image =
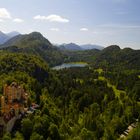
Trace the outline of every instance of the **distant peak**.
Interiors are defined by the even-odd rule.
[[[6,34],[7,35],[11,38],[15,36],[20,35],[20,33],[16,31],[13,31]]]
[[[77,44],[70,42],[72,43],[65,44],[68,45],[75,45],[79,46]]]
[[[16,33],[21,34],[17,31],[13,31],[11,32],[8,33]]]
[[[4,34],[1,30],[0,33],[0,34]]]
[[[104,47],[99,45],[93,44],[85,44],[80,46],[85,50],[89,50],[94,49],[103,50],[104,48]]]

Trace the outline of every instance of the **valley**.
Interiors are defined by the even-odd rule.
[[[0,140],[140,140],[140,13],[140,0],[21,0],[0,0]]]
[[[0,57],[0,96],[3,97],[3,88],[5,84],[9,85],[14,82],[23,87],[26,92],[29,93],[28,100],[28,106],[23,102],[24,106],[32,109],[32,103],[36,104],[40,107],[33,112],[25,116],[20,120],[16,122],[14,127],[9,133],[5,128],[1,134],[1,140],[9,139],[12,140],[37,140],[35,139],[44,140],[112,140],[121,139],[121,136],[128,127],[131,124],[140,119],[140,106],[139,102],[140,96],[140,50],[135,50],[128,48],[122,49],[116,45],[112,45],[101,50],[94,49],[90,50],[78,50],[74,51],[68,50],[62,50],[51,44],[49,40],[44,37],[41,33],[34,32],[26,35],[18,35],[12,38],[2,45],[1,44]],[[137,126],[125,139],[136,139],[140,137],[139,129],[140,123],[137,121]],[[13,105],[15,100],[10,100]],[[3,112],[1,111],[1,116],[3,116]],[[7,104],[7,100],[3,101]]]

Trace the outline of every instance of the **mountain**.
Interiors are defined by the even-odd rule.
[[[0,44],[3,44],[4,43],[11,38],[17,35],[19,35],[19,33],[15,31],[8,33],[4,33],[0,31]]]
[[[13,32],[10,32],[6,34],[9,38],[9,39],[20,34],[20,33],[16,31],[11,31]]]
[[[7,35],[0,31],[0,44],[2,44],[7,41],[9,37]]]
[[[139,69],[140,67],[140,50],[134,50],[130,48],[121,49],[120,47],[116,45],[112,45],[101,50],[97,49],[87,50],[82,49],[79,45],[73,43],[61,45],[62,46],[57,47],[51,44],[48,39],[45,38],[41,33],[37,32],[31,32],[33,33],[22,35],[18,35],[10,39],[2,45],[0,47],[2,50],[11,52],[24,53],[32,54],[40,56],[42,58],[47,61],[50,66],[52,66],[60,64],[64,62],[80,61],[84,61],[94,65],[96,67],[100,67],[104,68],[108,67],[112,69],[121,67],[124,68],[135,69]]]
[[[104,47],[99,45],[86,44],[84,45],[80,45],[81,48],[85,50],[97,49],[100,50],[104,49]]]
[[[86,50],[96,49],[100,50],[104,49],[104,47],[99,45],[86,44],[84,45],[78,45],[74,43],[70,43],[68,44],[64,44],[59,46],[57,45],[61,50],[77,51]]]
[[[1,46],[1,48],[5,48],[11,46],[17,46],[19,48],[29,48],[41,46],[40,47],[46,46],[44,47],[52,47],[52,44],[44,37],[43,37],[41,33],[37,32],[31,32],[33,33],[22,35],[18,35],[10,39]]]
[[[64,44],[59,46],[60,49],[63,50],[76,51],[82,50],[82,48],[78,45],[74,43],[70,43],[68,44]]]
[[[31,32],[33,33],[22,35],[18,35],[10,39],[2,45],[0,47],[3,50],[13,52],[19,52],[31,54],[37,55],[41,57],[48,62],[51,66],[54,65],[61,63],[63,59],[63,55],[59,49],[51,44],[41,33],[37,32]]]

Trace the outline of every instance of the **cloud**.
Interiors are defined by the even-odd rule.
[[[54,31],[56,31],[57,32],[61,30],[58,28],[52,28],[49,30]]]
[[[4,20],[2,19],[0,19],[0,22],[4,22]]]
[[[11,15],[10,14],[7,10],[8,9],[2,8],[0,8],[0,18],[5,19],[11,19]]]
[[[69,22],[69,20],[58,15],[50,15],[46,18],[51,22],[60,22],[65,23]]]
[[[15,18],[14,20],[13,18],[13,22],[20,23],[24,22],[24,20],[19,18]]]
[[[88,28],[81,28],[80,31],[88,31]]]
[[[46,16],[42,16],[38,15],[33,18],[36,20],[47,20],[47,17]]]
[[[69,21],[69,20],[58,15],[57,15],[51,14],[53,15],[45,16],[38,15],[33,18],[36,20],[44,20],[52,22],[57,22],[64,23],[68,23]]]

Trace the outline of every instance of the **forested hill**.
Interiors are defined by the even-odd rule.
[[[140,69],[140,50],[134,50],[130,48],[128,48],[120,49],[120,47],[116,45],[111,45],[113,46],[110,46],[106,48],[101,51],[96,55],[95,60],[93,63],[94,63],[94,66],[101,67],[99,66],[104,67],[109,67],[113,69],[122,67],[120,68],[133,69]]]
[[[29,55],[21,53],[15,54],[17,53],[7,53],[1,52],[0,55],[0,75],[7,74],[11,74],[17,72],[25,73],[32,77],[36,78],[39,82],[44,82],[44,77],[46,77],[48,76],[47,72],[48,74],[48,69],[49,69],[47,64],[44,60],[37,56],[33,55]],[[39,74],[41,75],[43,76],[39,76]]]
[[[37,55],[41,57],[48,62],[50,66],[52,65],[56,65],[62,62],[64,56],[63,55],[59,49],[51,44],[43,35],[38,32],[34,32],[29,34],[23,35],[19,35],[12,38],[2,45],[0,47],[2,49],[11,52],[19,52],[31,54]]]

